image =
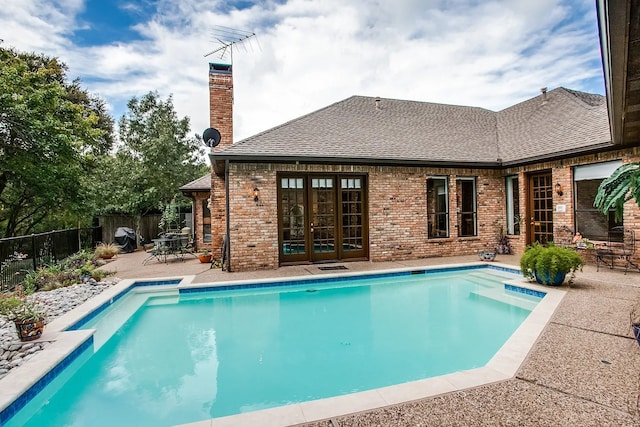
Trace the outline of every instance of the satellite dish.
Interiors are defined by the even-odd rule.
[[[203,138],[204,142],[207,146],[212,148],[217,146],[220,142],[221,138],[221,134],[220,133],[217,129],[213,128],[207,128],[203,133]]]

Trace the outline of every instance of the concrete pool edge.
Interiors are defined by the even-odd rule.
[[[184,425],[201,426],[247,425],[259,421],[259,425],[270,425],[297,424],[401,403],[512,378],[544,328],[566,292],[520,280],[504,282],[522,288],[535,290],[547,294],[525,321],[485,367],[373,390],[295,404],[226,417],[212,419]],[[440,271],[484,267],[513,272],[519,270],[511,265],[496,263],[471,262],[438,266],[418,266],[363,272],[354,272],[280,278],[234,280],[217,283],[193,284],[194,276],[168,277],[148,279],[131,279],[123,280],[48,324],[41,341],[52,341],[62,358],[67,357],[86,340],[93,337],[93,330],[82,330],[89,337],[74,345],[63,336],[74,333],[68,329],[97,310],[101,311],[128,292],[153,284],[169,281],[178,281],[170,285],[155,285],[154,290],[164,287],[174,289],[213,289],[233,285],[259,284],[264,286],[271,283],[321,280],[418,271]],[[7,415],[3,412],[29,390],[31,386],[55,369],[62,359],[43,356],[45,349],[30,360],[12,371],[0,381],[1,390],[11,390],[11,393],[0,393],[0,414]],[[25,371],[32,380],[29,385],[23,380],[17,380]],[[554,306],[543,310],[545,301],[553,302]],[[530,326],[525,328],[529,319],[533,319]],[[546,298],[551,295],[560,295],[554,298]],[[544,313],[533,316],[537,312]]]

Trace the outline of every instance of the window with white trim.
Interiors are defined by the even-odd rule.
[[[507,225],[507,234],[512,235],[520,235],[520,229],[521,219],[519,205],[519,185],[518,176],[507,176],[505,184],[506,192],[506,203]]]
[[[595,240],[607,240],[608,231],[613,227],[623,225],[622,223],[615,220],[615,212],[612,208],[606,216],[593,206],[594,202],[600,183],[622,165],[622,162],[619,160],[574,167],[574,195],[575,231],[580,232],[583,237]]]

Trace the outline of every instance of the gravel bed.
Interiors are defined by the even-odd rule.
[[[47,315],[47,323],[62,315],[119,282],[119,278],[108,278],[98,282],[92,279],[85,282],[45,292],[38,292],[28,297],[35,298],[45,308]],[[10,370],[22,364],[33,357],[39,351],[47,347],[50,343],[45,341],[27,342],[21,342],[18,338],[15,326],[12,322],[0,317],[0,379],[7,375]]]

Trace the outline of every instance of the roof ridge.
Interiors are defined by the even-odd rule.
[[[571,95],[571,99],[575,100],[577,102],[583,104],[587,108],[591,108],[596,107],[602,103],[589,103],[586,99],[594,99],[594,97],[597,97],[604,102],[604,95],[570,89],[561,86],[553,90],[558,90],[567,94],[567,95]]]

